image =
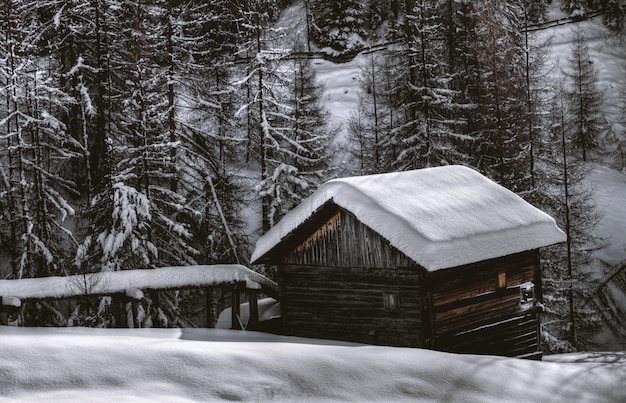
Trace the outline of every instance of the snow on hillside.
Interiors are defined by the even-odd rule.
[[[344,63],[335,63],[321,59],[313,60],[313,65],[316,71],[317,76],[317,80],[325,85],[325,106],[330,115],[330,123],[332,127],[341,126],[342,131],[346,131],[350,116],[358,104],[359,79],[361,72],[361,64],[364,63],[364,57],[360,55],[356,57],[351,61]]]
[[[618,171],[605,167],[596,167],[589,175],[587,179],[593,190],[594,200],[602,216],[596,232],[606,242],[606,246],[598,252],[598,256],[605,262],[614,266],[626,261],[626,173]]]
[[[327,402],[331,401],[494,402],[626,402],[626,356],[622,354],[567,355],[551,357],[552,363],[487,356],[460,355],[417,349],[370,346],[318,340],[291,338],[252,332],[198,329],[29,329],[0,327],[0,372],[2,376],[2,402],[183,402],[234,401]]]

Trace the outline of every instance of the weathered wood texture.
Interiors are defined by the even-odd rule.
[[[422,301],[420,295],[418,272],[414,269],[382,269],[346,268],[311,266],[285,266],[281,274],[280,284],[282,288],[281,303],[284,330],[288,334],[305,337],[325,338],[364,343],[401,346],[422,346],[420,329]],[[396,293],[399,298],[399,308],[395,310],[385,310],[383,291]]]
[[[431,273],[429,281],[432,303],[432,323],[434,348],[439,350],[461,352],[485,353],[505,355],[520,355],[539,350],[538,328],[539,322],[533,302],[521,303],[520,286],[529,282],[537,283],[540,279],[537,251],[529,251],[500,258]]]
[[[390,245],[376,233],[358,221],[350,213],[337,209],[324,223],[297,244],[286,257],[280,273],[281,301],[284,328],[288,334],[375,344],[403,346],[422,346],[421,322],[423,293],[420,287],[420,277],[424,275],[424,270]],[[396,293],[399,298],[399,307],[395,310],[385,309],[383,292]]]
[[[350,213],[333,205],[326,205],[282,244],[282,248],[272,252],[280,262],[281,305],[284,329],[287,334],[377,344],[433,348],[447,351],[497,354],[515,356],[538,352],[538,316],[533,303],[521,304],[520,286],[531,281],[539,286],[536,291],[540,293],[539,255],[536,250],[430,273],[393,247],[381,236],[360,222]],[[384,292],[399,297],[400,307],[396,310],[385,308]]]
[[[327,219],[315,226],[316,229],[312,231],[302,240],[289,249],[290,253],[285,258],[285,263],[302,265],[348,267],[377,268],[417,267],[416,263],[392,246],[376,232],[360,222],[351,214],[336,207],[334,213]]]

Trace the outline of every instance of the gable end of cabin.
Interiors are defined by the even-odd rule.
[[[286,240],[284,254],[280,260],[278,281],[281,289],[281,302],[284,330],[290,335],[341,340],[362,343],[400,346],[421,347],[425,344],[422,322],[426,294],[422,286],[426,271],[391,245],[373,230],[358,221],[351,213],[334,205],[328,205],[290,239]]]

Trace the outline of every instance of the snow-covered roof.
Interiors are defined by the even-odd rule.
[[[252,256],[252,262],[260,261],[325,204],[331,202],[352,213],[357,219],[377,232],[393,246],[423,267],[431,271],[453,267],[533,249],[564,241],[566,236],[557,226],[553,218],[525,201],[514,193],[490,180],[472,169],[461,166],[445,166],[411,171],[335,179],[327,182],[290,212],[258,241]]]
[[[246,282],[248,288],[262,288],[262,286],[277,292],[278,288],[277,284],[264,276],[244,266],[236,264],[223,264],[221,265],[206,265],[175,267],[166,267],[151,269],[126,270],[111,272],[101,272],[92,274],[61,277],[50,277],[9,280],[0,280],[0,296],[14,297],[22,299],[66,298],[77,295],[91,294],[96,295],[105,295],[134,292],[138,289],[173,289],[195,287],[211,286],[236,282]]]

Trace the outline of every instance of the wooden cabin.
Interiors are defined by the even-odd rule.
[[[515,194],[466,166],[447,166],[405,172],[336,179],[326,183],[294,209],[258,241],[252,257],[252,262],[277,265],[284,333],[291,335],[385,345],[430,348],[444,351],[515,356],[529,356],[539,352],[539,313],[536,301],[541,298],[541,276],[538,248],[565,241],[565,236],[551,217],[531,205]]]

